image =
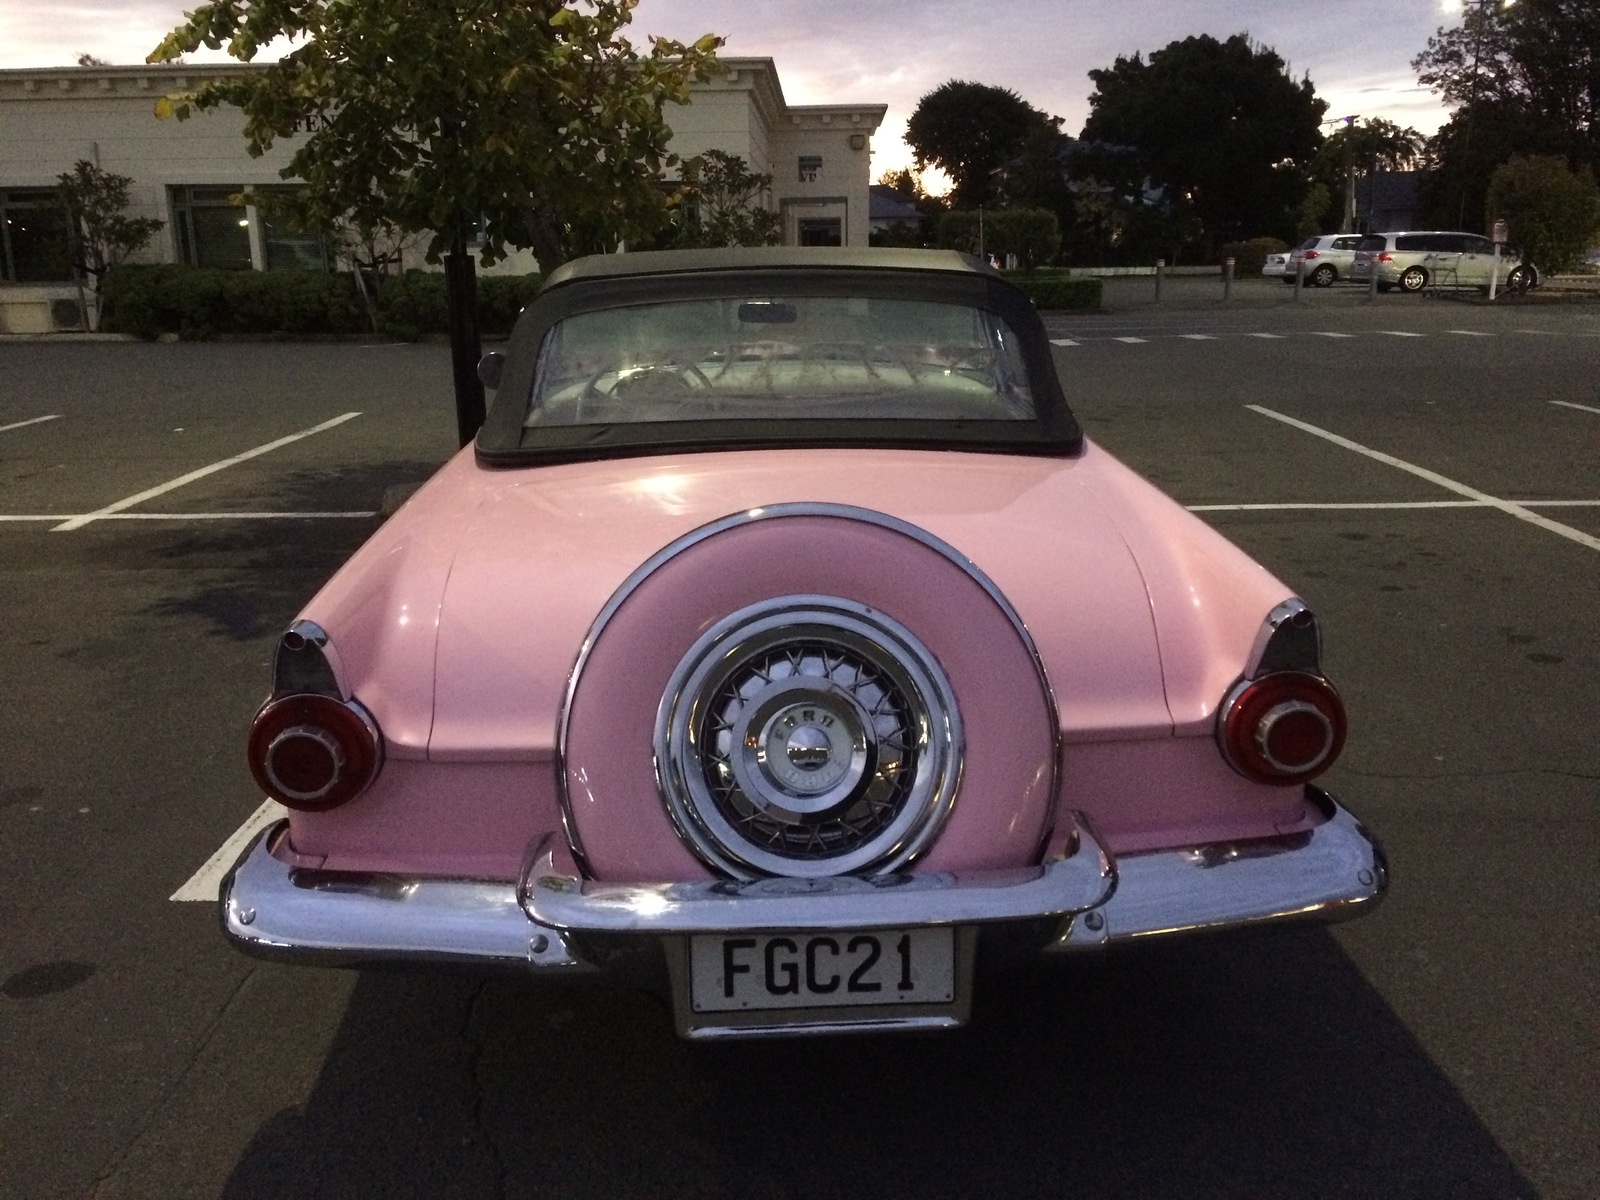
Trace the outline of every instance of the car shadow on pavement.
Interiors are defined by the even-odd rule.
[[[140,544],[128,549],[151,560],[197,572],[193,586],[152,606],[152,615],[199,619],[212,635],[248,641],[280,631],[295,613],[382,522],[386,499],[418,486],[439,468],[437,463],[405,460],[342,467],[333,472],[297,471],[276,482],[270,497],[252,497],[252,505],[263,511],[307,513],[376,512],[372,518],[347,518],[215,521],[144,531],[133,537]]]
[[[641,993],[605,990],[550,991],[519,981],[371,974],[361,978],[306,1106],[265,1123],[237,1164],[225,1197],[381,1196],[775,1197],[1346,1197],[1493,1199],[1533,1196],[1534,1190],[1326,930],[1305,928],[1127,948],[1042,971],[982,980],[973,1027],[952,1034],[689,1044],[674,1040],[665,1004]]]

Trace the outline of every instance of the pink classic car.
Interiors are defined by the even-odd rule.
[[[1348,810],[1309,782],[1332,764],[1345,738],[1345,710],[1320,666],[1320,629],[1306,605],[1239,550],[1083,437],[1065,400],[1042,322],[1024,294],[972,259],[928,251],[766,250],[626,254],[581,260],[558,270],[519,321],[503,361],[488,361],[498,395],[474,448],[445,465],[335,576],[281,638],[272,693],[249,732],[249,763],[263,790],[293,811],[251,847],[223,885],[222,923],[238,949],[269,958],[320,964],[439,963],[656,987],[671,998],[680,1034],[701,1037],[961,1025],[983,970],[1158,935],[1366,911],[1387,886],[1382,851]]]

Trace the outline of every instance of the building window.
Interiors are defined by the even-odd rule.
[[[261,197],[269,202],[261,206],[251,205],[246,209],[252,221],[258,221],[261,235],[263,267],[268,270],[305,270],[325,272],[329,269],[328,238],[318,231],[308,231],[287,212],[275,210],[270,201],[273,197],[286,198],[294,195],[299,189],[290,188],[255,188],[246,197]]]
[[[69,245],[69,224],[66,211],[58,193],[52,189],[9,189],[0,191],[0,279],[17,283],[54,283],[71,281],[72,276]]]
[[[275,194],[292,194],[293,188],[246,189],[235,187],[183,187],[173,189],[173,214],[180,261],[188,265],[229,269],[301,270],[326,271],[330,268],[327,240],[321,233],[304,231],[288,213],[275,210],[269,199]]]
[[[827,247],[842,247],[842,221],[837,218],[805,218],[798,221],[798,240],[800,246]]]
[[[253,265],[250,229],[251,221],[250,210],[233,200],[243,190],[238,187],[183,187],[173,189],[174,224],[180,260],[187,265],[228,269],[251,269]]]
[[[822,167],[822,158],[818,156],[800,156],[798,160],[798,174],[799,182],[806,183],[814,183],[819,179]]]

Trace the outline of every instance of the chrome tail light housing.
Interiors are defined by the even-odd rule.
[[[1218,712],[1217,740],[1225,758],[1238,773],[1258,782],[1286,785],[1303,783],[1323,773],[1341,753],[1347,731],[1346,711],[1337,691],[1321,672],[1321,631],[1313,612],[1296,597],[1275,606],[1258,632],[1244,675],[1224,697]]]
[[[1245,777],[1272,784],[1297,784],[1311,780],[1331,766],[1343,747],[1348,726],[1344,706],[1336,690],[1325,678],[1309,672],[1277,672],[1237,684],[1224,702],[1219,718],[1219,742],[1229,763]]]
[[[276,658],[273,694],[254,716],[247,740],[247,763],[258,785],[271,798],[294,810],[325,811],[354,799],[369,787],[383,766],[384,746],[381,731],[369,712],[341,689],[325,631],[310,622],[298,621],[282,637]]]

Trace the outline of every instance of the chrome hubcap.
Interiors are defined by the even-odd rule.
[[[721,622],[698,641],[677,669],[661,706],[656,736],[658,773],[667,807],[688,843],[713,867],[739,878],[767,875],[817,876],[893,869],[911,859],[930,839],[952,798],[959,759],[959,725],[950,688],[930,654],[902,627],[865,607],[831,597],[785,597],[747,608]]]

